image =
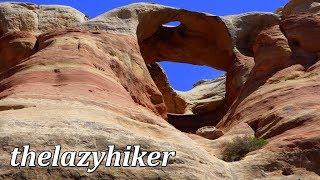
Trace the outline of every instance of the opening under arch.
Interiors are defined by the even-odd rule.
[[[215,69],[211,67],[206,66],[196,65],[185,63],[181,63],[166,61],[161,61],[160,64],[162,68],[165,72],[172,88],[178,91],[190,91],[199,81],[208,80],[212,80],[221,76],[225,74],[225,72],[220,70]]]
[[[194,133],[197,130],[202,127],[210,125],[216,125],[218,121],[221,118],[217,111],[224,107],[226,91],[226,76],[224,71],[217,70],[208,66],[194,65],[187,63],[182,63],[163,61],[162,62],[148,65],[149,72],[155,83],[163,96],[164,103],[166,104],[168,114],[168,122],[181,131],[190,132]]]
[[[216,16],[210,16],[200,13],[195,13],[181,10],[171,9],[170,11],[164,10],[160,10],[141,17],[137,28],[137,38],[141,54],[146,63],[151,76],[162,95],[168,114],[168,122],[180,130],[187,132],[193,132],[202,127],[208,125],[216,125],[221,118],[220,114],[216,113],[224,106],[226,86],[226,76],[217,79],[218,81],[212,80],[230,69],[234,58],[232,38],[226,25],[223,20]],[[162,63],[163,70],[158,63],[164,60],[174,62],[180,62],[179,68],[173,68],[172,73]],[[189,79],[184,87],[176,86],[172,79],[179,74],[184,80]],[[180,72],[188,68],[180,67],[181,63],[189,63],[181,66],[186,66],[195,67],[200,70],[193,73],[188,72],[183,75]],[[209,79],[209,81],[202,81],[199,85],[198,80]],[[202,66],[194,66],[190,64],[206,65],[208,67]],[[217,92],[214,84],[222,90]],[[191,89],[196,89],[197,93],[193,93]],[[195,83],[197,83],[196,87],[192,88]],[[179,82],[182,78],[176,78]],[[204,92],[200,96],[198,92]],[[173,90],[175,89],[180,90],[180,92]],[[206,89],[208,84],[210,89]],[[224,70],[219,71],[215,69]]]

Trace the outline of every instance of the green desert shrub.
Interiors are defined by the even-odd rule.
[[[229,162],[238,161],[242,159],[244,157],[250,152],[261,148],[262,147],[267,144],[267,141],[261,138],[249,137],[237,137],[231,142],[227,144],[223,152],[223,160]]]

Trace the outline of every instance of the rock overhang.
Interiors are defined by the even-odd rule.
[[[140,47],[141,53],[147,63],[152,63],[164,60],[210,66],[217,69],[227,71],[231,68],[234,58],[234,52],[236,48],[245,55],[252,56],[252,45],[259,31],[265,28],[279,23],[281,16],[268,12],[256,12],[227,16],[216,16],[211,14],[191,11],[157,4],[147,3],[136,3],[114,9],[105,13],[82,24],[82,26],[90,29],[101,30],[105,30],[117,33],[131,34],[136,37]],[[178,21],[182,24],[176,27],[166,27],[162,25],[173,21]]]
[[[319,163],[316,160],[319,159],[318,96],[316,96],[320,89],[317,83],[319,63],[312,64],[312,68],[306,70],[301,66],[295,66],[285,69],[277,63],[280,56],[285,63],[288,59],[283,57],[282,51],[274,51],[274,48],[286,49],[291,48],[294,52],[302,49],[305,56],[298,56],[299,58],[304,58],[299,61],[305,61],[313,56],[313,52],[319,49],[310,49],[310,46],[301,42],[307,42],[305,38],[316,39],[315,36],[302,30],[309,27],[309,17],[300,16],[294,16],[286,20],[286,24],[295,24],[297,27],[304,27],[299,31],[291,31],[291,27],[280,25],[272,26],[272,28],[266,27],[261,36],[261,34],[256,48],[271,47],[272,49],[265,48],[262,54],[264,56],[245,57],[238,54],[244,53],[252,46],[247,41],[256,39],[255,36],[247,36],[241,40],[236,35],[246,34],[254,30],[256,26],[260,32],[259,24],[251,28],[243,28],[242,22],[247,27],[248,21],[261,21],[253,16],[251,18],[236,18],[230,22],[235,23],[234,26],[229,26],[228,32],[238,32],[234,34],[230,33],[234,44],[232,45],[233,50],[239,49],[237,57],[240,62],[233,67],[234,74],[228,74],[228,77],[240,77],[230,82],[237,82],[228,88],[254,86],[253,89],[259,86],[259,89],[241,96],[246,100],[240,99],[239,102],[242,102],[233,106],[225,121],[216,127],[225,132],[225,135],[213,143],[205,141],[205,146],[201,146],[173,128],[166,127],[169,125],[163,119],[151,113],[150,109],[144,109],[145,111],[139,111],[140,107],[137,100],[129,104],[128,101],[122,101],[120,105],[113,109],[109,109],[113,114],[103,114],[105,109],[85,106],[79,111],[76,111],[76,116],[70,116],[66,110],[74,111],[79,104],[71,105],[67,98],[73,95],[79,95],[81,98],[90,98],[84,102],[87,106],[89,102],[106,101],[111,103],[119,100],[119,97],[107,100],[109,97],[119,92],[119,88],[108,95],[107,91],[99,88],[92,89],[92,86],[88,87],[89,84],[96,85],[97,82],[89,80],[86,83],[76,83],[71,86],[65,86],[67,81],[61,77],[58,83],[53,81],[53,84],[38,83],[51,89],[60,90],[56,92],[73,91],[73,93],[64,96],[64,101],[51,102],[43,98],[40,101],[33,98],[23,99],[26,96],[21,92],[38,93],[38,90],[45,90],[46,95],[52,91],[45,90],[46,88],[35,88],[36,86],[25,84],[19,87],[24,89],[2,93],[0,98],[5,107],[3,112],[1,112],[2,127],[7,128],[3,131],[11,133],[18,132],[9,138],[12,146],[23,142],[48,142],[48,138],[61,137],[69,141],[77,137],[80,143],[85,138],[78,134],[65,134],[62,137],[60,132],[74,118],[67,132],[75,133],[82,130],[84,132],[98,132],[97,135],[91,136],[84,145],[91,145],[87,142],[96,142],[97,139],[109,140],[115,138],[115,143],[119,143],[119,139],[122,143],[128,143],[127,139],[130,139],[132,143],[142,143],[153,149],[169,148],[168,143],[170,143],[171,149],[178,149],[178,154],[187,154],[174,162],[173,166],[176,166],[174,174],[161,169],[155,173],[157,176],[168,177],[167,175],[195,176],[194,172],[199,171],[199,174],[194,177],[200,178],[209,177],[213,179],[222,177],[213,177],[215,174],[224,174],[230,178],[236,176],[246,178],[256,177],[256,178],[267,177],[281,174],[283,167],[287,167],[289,164],[296,176],[314,173],[319,175]],[[116,17],[104,24],[100,30],[106,31],[115,33],[97,33],[95,31],[89,32],[85,39],[83,39],[83,33],[80,32],[76,34],[66,32],[65,34],[55,38],[62,40],[66,37],[74,44],[71,46],[56,46],[52,50],[56,50],[50,54],[47,57],[55,61],[57,57],[62,60],[71,59],[68,55],[74,53],[74,62],[92,60],[95,53],[90,50],[91,44],[94,50],[101,51],[95,46],[97,42],[101,48],[107,43],[112,48],[106,47],[103,49],[106,54],[102,55],[101,61],[96,61],[95,65],[101,65],[110,60],[111,69],[107,73],[118,72],[129,76],[120,77],[113,77],[114,80],[123,80],[119,87],[127,87],[122,89],[122,92],[127,94],[126,100],[135,99],[126,92],[130,90],[139,90],[153,83],[151,80],[149,82],[147,78],[135,79],[130,77],[142,77],[141,72],[146,72],[146,77],[150,77],[145,69],[136,69],[137,71],[130,73],[130,70],[134,69],[130,62],[139,62],[135,67],[141,67],[145,64],[138,50],[136,29],[138,24],[132,24],[132,31],[121,29],[130,23],[131,14],[125,9]],[[212,145],[220,142],[225,142],[233,137],[227,136],[254,135],[268,138],[269,143],[267,147],[246,157],[238,163],[222,163],[210,155],[217,155],[211,152],[213,147]],[[246,74],[250,72],[251,65],[257,66],[257,62],[264,61],[266,66],[261,66],[286,70],[273,77],[264,84],[263,80],[255,79],[245,85],[246,76],[255,77],[255,74]],[[40,76],[41,78],[68,76],[70,74],[74,73],[61,66],[52,66],[44,70],[48,73]],[[295,150],[291,157],[283,159],[288,162],[285,164],[273,154],[268,156],[266,152],[279,153],[282,150]],[[38,136],[38,132],[30,140],[31,136],[25,136],[31,133],[23,131],[25,129],[31,132],[53,125],[58,129],[54,132],[45,131],[52,128],[46,128],[44,131],[46,136]],[[153,102],[161,103],[161,93],[156,92],[156,87],[147,91],[144,91],[134,97],[148,96],[154,89]],[[6,96],[10,93],[20,95],[20,98],[16,98],[13,105],[7,106],[9,98]],[[101,74],[109,67],[91,65],[95,73]],[[14,122],[17,125],[44,123],[41,126],[31,126],[27,128],[11,125],[17,117],[22,117]],[[16,83],[22,78],[27,81],[34,79],[21,73],[19,77],[13,77]],[[124,173],[129,177],[148,175],[145,172],[132,172],[132,176],[129,172]],[[119,121],[118,118],[112,118],[119,113],[119,111],[131,107],[130,112],[124,111]],[[7,143],[8,136],[2,136],[6,153],[9,148]],[[300,45],[294,48],[286,46],[293,40],[299,40],[295,45]],[[114,68],[118,62],[129,62],[122,67],[125,69]],[[118,50],[119,59],[116,53],[107,54],[109,49],[113,48]],[[38,106],[23,106],[26,102],[31,101]],[[61,126],[55,117],[59,117],[66,122]],[[49,53],[50,49],[45,47],[39,54]],[[235,43],[234,39],[237,39],[244,43],[244,50],[238,47],[242,47],[242,43]],[[217,164],[217,167],[210,166],[208,164],[198,163],[206,161],[210,162],[209,164]],[[44,56],[33,57],[43,63]],[[88,56],[83,57],[78,54],[79,49]],[[132,55],[132,47],[135,48],[135,56],[127,56],[128,54]],[[33,37],[33,35],[29,38],[32,42],[40,37]],[[123,24],[117,24],[116,19],[122,19]],[[49,105],[57,111],[47,111]],[[295,161],[294,158],[301,159],[302,156],[306,161]],[[129,87],[126,82],[132,82],[137,83]],[[85,79],[88,79],[93,73],[86,74]],[[108,131],[112,126],[120,129]],[[30,112],[33,112],[37,117],[30,117]],[[62,53],[61,49],[69,50],[68,53]],[[261,122],[258,125],[245,122]],[[121,39],[120,33],[128,34]],[[97,142],[101,145],[112,142]],[[266,73],[269,79],[269,71],[266,70],[263,73]],[[268,57],[267,60],[262,60],[260,57]],[[99,82],[106,82],[108,79],[99,80]],[[87,40],[93,43],[87,43],[81,40]],[[311,51],[311,57],[305,51]],[[265,85],[256,85],[257,81]],[[160,124],[159,127],[154,127],[153,124]],[[250,61],[250,66],[243,62]],[[147,136],[142,141],[135,141]],[[209,144],[207,151],[202,151]],[[309,41],[314,43],[315,48],[317,41]],[[72,148],[81,146],[76,144]],[[300,39],[293,38],[299,35]],[[250,52],[244,55],[251,56]],[[137,114],[131,111],[138,110]],[[275,47],[274,44],[283,46]],[[8,108],[15,110],[6,111]],[[95,119],[96,116],[100,114],[102,115]],[[77,127],[77,131],[74,131],[74,127]],[[309,170],[301,172],[305,168]],[[287,37],[289,42],[284,41]],[[80,119],[79,116],[86,115]],[[82,69],[89,69],[85,66]],[[106,126],[104,123],[111,123]],[[108,130],[104,131],[103,126]],[[80,37],[80,41],[75,40]],[[79,79],[69,79],[75,81]],[[136,121],[140,121],[144,123],[138,123]],[[271,163],[272,169],[269,169]],[[115,47],[118,42],[119,46]],[[275,164],[280,166],[274,167]],[[273,52],[281,52],[277,54]],[[184,121],[186,117],[182,117]],[[221,150],[221,146],[217,150]],[[294,162],[290,162],[293,158]],[[257,170],[261,170],[261,174]],[[212,174],[204,174],[208,172]],[[29,37],[26,35],[20,36]],[[314,149],[314,154],[311,154]],[[301,168],[302,163],[304,168]],[[270,16],[277,16],[272,14]]]
[[[129,34],[136,37],[140,47],[141,53],[147,64],[164,60],[210,66],[217,69],[227,71],[231,68],[234,58],[234,47],[247,56],[252,53],[251,46],[257,34],[252,34],[253,31],[259,32],[263,27],[270,26],[279,23],[279,16],[272,13],[265,13],[259,12],[228,16],[221,17],[206,13],[194,12],[188,10],[182,9],[150,3],[136,3],[113,9],[92,19],[88,20],[84,14],[70,7],[63,6],[36,5],[28,3],[14,3],[7,2],[1,4],[0,11],[3,15],[7,12],[13,11],[13,7],[19,7],[19,13],[26,14],[26,19],[2,22],[2,26],[7,28],[1,30],[2,33],[20,30],[12,28],[15,24],[26,24],[25,21],[35,22],[24,29],[37,33],[43,33],[58,30],[64,28],[74,28],[78,27],[93,30],[98,30],[124,34]],[[172,21],[180,21],[181,25],[177,27],[163,27],[162,25]],[[58,9],[66,14],[59,16],[55,14],[50,17],[50,10],[59,8]],[[60,22],[61,26],[55,26],[56,22]],[[15,10],[11,16],[17,15]],[[48,24],[43,26],[36,22],[43,24]],[[66,21],[66,18],[71,20]],[[262,22],[257,24],[257,21]]]
[[[129,35],[136,39],[137,46],[140,50],[141,55],[147,65],[164,60],[208,66],[227,72],[227,79],[231,79],[236,61],[236,53],[240,51],[243,55],[252,56],[252,48],[255,38],[262,29],[275,24],[279,24],[280,16],[272,13],[266,13],[258,12],[236,15],[220,17],[206,13],[196,12],[150,3],[136,3],[114,9],[89,20],[83,19],[76,21],[65,21],[66,15],[59,16],[55,14],[54,18],[63,25],[64,28],[80,28],[92,31],[104,31],[109,33]],[[35,5],[24,3],[3,3],[0,7],[0,12],[5,12],[16,6],[23,12],[32,10],[33,13],[39,14],[44,13],[37,11],[53,8],[52,6]],[[49,25],[50,29],[44,29],[37,26],[33,31],[40,40],[44,33],[56,31],[60,31],[62,27]],[[70,7],[62,6],[57,6],[62,12],[69,11],[68,16],[83,17],[84,14]],[[166,27],[162,25],[172,21],[178,21],[182,24],[176,27]],[[41,22],[48,21],[43,24],[50,24],[52,19],[42,18]],[[6,27],[12,26],[15,21],[8,21]],[[17,29],[6,29],[6,32],[15,31]],[[37,35],[40,31],[42,35]],[[40,19],[45,16],[39,16]],[[231,93],[227,92],[227,96]],[[21,19],[22,23],[25,21]]]

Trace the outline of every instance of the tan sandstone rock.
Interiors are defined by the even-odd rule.
[[[301,10],[307,14],[295,14],[281,17],[271,13],[252,13],[225,17],[221,17],[153,4],[141,3],[118,8],[87,21],[83,14],[69,7],[53,6],[42,6],[20,3],[0,3],[0,148],[0,179],[55,179],[59,178],[70,179],[226,179],[318,179],[320,166],[319,85],[320,64],[318,39],[319,19],[317,14],[309,10]],[[20,147],[29,143],[34,151],[52,150],[55,145],[60,144],[66,150],[78,151],[82,150],[103,151],[107,145],[114,144],[122,151],[129,144],[140,144],[144,151],[177,151],[177,156],[172,159],[167,167],[145,168],[108,168],[100,167],[95,173],[87,174],[83,168],[27,168],[15,169],[9,166],[10,153],[14,147]],[[179,93],[172,92],[166,81],[164,74],[151,74],[160,71],[157,66],[153,72],[147,65],[165,59],[180,62],[209,66],[226,71],[226,78],[200,83],[186,96],[187,108],[191,103],[193,113],[171,114],[166,111],[179,112],[175,106],[168,107],[168,102],[178,103],[176,98]],[[225,144],[240,136],[254,136],[266,139],[269,143],[261,149],[251,152],[240,161],[229,163],[220,160]],[[205,126],[213,126],[224,132],[223,136],[213,140],[193,134],[198,129]],[[181,22],[181,26],[175,28],[163,27],[165,23],[176,20]],[[309,7],[309,1],[299,1],[299,7]],[[214,103],[224,100],[217,108]],[[183,127],[188,134],[180,131]],[[177,125],[178,129],[171,125]]]
[[[115,144],[119,149],[124,148],[126,144],[141,144],[143,149],[150,150],[177,150],[179,155],[172,162],[176,167],[161,169],[157,168],[153,169],[140,168],[126,169],[122,168],[108,169],[102,167],[94,174],[88,174],[91,178],[98,177],[103,178],[112,177],[121,179],[135,177],[139,179],[163,177],[180,178],[188,177],[201,178],[207,177],[218,178],[227,178],[229,169],[220,169],[223,163],[217,159],[219,163],[207,158],[205,151],[201,151],[195,143],[191,146],[189,138],[169,125],[160,115],[164,106],[160,93],[153,82],[134,42],[130,36],[118,35],[103,33],[99,34],[83,31],[66,31],[49,34],[45,34],[39,38],[41,47],[50,42],[48,46],[44,47],[26,60],[13,68],[10,72],[2,74],[0,101],[1,125],[0,129],[1,135],[1,160],[2,168],[0,176],[4,177],[13,176],[21,178],[8,164],[10,153],[13,147],[29,143],[34,150],[51,149],[54,144],[61,144],[64,150],[104,150],[108,144]],[[69,172],[68,178],[74,178],[82,170],[54,169],[51,176],[45,169],[37,169],[38,176],[43,178],[58,177]],[[34,170],[27,170],[20,170],[24,177],[31,178]],[[184,146],[184,153],[177,149],[180,145]],[[222,173],[214,173],[211,168],[215,169]],[[190,173],[186,172],[185,167],[188,167]],[[190,157],[191,150],[194,157]],[[113,53],[108,51],[113,49]]]
[[[212,80],[204,80],[199,82],[194,85],[194,88],[189,91],[183,92],[178,92],[178,94],[184,98],[188,105],[186,108],[187,108],[186,113],[198,114],[202,114],[208,112],[214,111],[215,110],[224,103],[225,97],[225,86],[226,80],[225,76],[222,76]]]
[[[219,138],[219,137],[223,136],[223,132],[222,131],[217,129],[213,126],[205,126],[207,127],[203,127],[197,130],[196,134],[205,138],[213,140]]]
[[[167,110],[168,113],[178,114],[182,114],[186,113],[188,104],[184,98],[173,89],[170,85],[166,75],[162,69],[159,64],[155,63],[156,64],[150,64],[148,65],[148,69],[153,80],[162,94]]]
[[[49,31],[60,30],[67,28],[71,28],[77,26],[86,21],[85,15],[73,8],[65,6],[57,5],[38,5],[27,3],[0,3],[0,32],[4,33],[8,32],[17,31],[26,31],[38,33],[41,33]]]
[[[290,0],[290,2],[283,8],[281,13],[280,14],[284,15],[282,16],[287,16],[304,13],[317,13],[317,15],[320,11],[320,1],[318,0]]]

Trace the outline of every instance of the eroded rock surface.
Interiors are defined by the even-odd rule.
[[[221,130],[217,129],[213,126],[207,126],[203,127],[197,130],[196,134],[205,138],[210,139],[212,140],[217,139],[222,136],[223,136],[224,133]]]
[[[320,1],[318,0],[292,0],[285,6],[284,6],[280,12],[281,15],[286,16],[294,15],[304,13],[317,13],[317,15],[320,11]]]
[[[168,113],[179,114],[183,114],[187,113],[188,109],[188,103],[184,97],[182,96],[172,88],[167,79],[167,77],[160,65],[156,63],[154,64],[149,64],[148,67],[149,72],[152,78],[162,94],[167,110]]]
[[[225,88],[226,80],[226,76],[222,76],[212,80],[204,80],[200,81],[194,85],[194,88],[189,91],[183,92],[178,92],[179,95],[184,98],[187,103],[188,104],[186,113],[195,114],[202,114],[208,112],[214,111],[215,110],[224,103],[226,87]]]
[[[84,23],[87,19],[84,14],[73,8],[72,7],[56,5],[38,5],[27,3],[0,3],[0,32],[4,33],[8,32],[17,31],[27,31],[37,33],[41,33],[50,31],[61,30],[73,27],[78,26],[82,23]]]
[[[223,17],[146,3],[135,4],[115,9],[90,20],[86,20],[84,15],[70,7],[54,6],[42,6],[20,3],[0,3],[0,147],[0,179],[18,178],[33,179],[67,178],[146,179],[232,179],[271,178],[314,179],[319,178],[320,141],[319,110],[319,69],[319,36],[320,19],[316,9],[318,1],[291,1],[283,10],[284,15],[280,16],[270,13],[253,13]],[[14,169],[9,166],[10,153],[14,147],[19,147],[29,143],[34,150],[52,150],[54,145],[61,144],[64,150],[82,150],[103,151],[107,145],[114,144],[121,150],[128,144],[140,144],[145,151],[161,151],[176,150],[178,155],[170,162],[169,167],[146,168],[99,168],[97,172],[92,174],[84,173],[84,169],[57,168],[52,170],[36,168]],[[183,94],[173,91],[167,82],[165,75],[158,66],[148,65],[165,59],[181,62],[208,66],[227,71],[226,78],[201,82],[191,91]],[[250,153],[241,161],[230,163],[220,160],[222,151],[226,143],[239,136],[253,136],[268,139],[268,145],[261,149]],[[212,140],[193,134],[182,133],[167,122],[167,117],[174,116],[178,125],[194,133],[201,127],[213,125],[224,133],[220,138]],[[171,21],[180,21],[181,25],[177,27],[165,27],[161,25]],[[286,14],[285,10],[292,6],[298,7],[293,10]]]
[[[2,74],[1,89],[1,162],[1,177],[17,176],[18,171],[23,172],[25,177],[32,178],[33,170],[13,170],[9,167],[10,151],[16,146],[20,146],[29,143],[34,150],[50,149],[54,144],[61,144],[65,150],[79,150],[83,149],[103,151],[108,144],[115,144],[119,149],[124,148],[126,144],[141,144],[145,150],[165,150],[175,149],[179,151],[179,146],[185,146],[172,164],[177,164],[176,168],[172,166],[164,169],[158,168],[150,170],[144,168],[122,169],[107,169],[102,167],[97,173],[87,175],[93,178],[100,174],[102,178],[112,177],[117,178],[147,177],[151,178],[164,177],[182,178],[188,176],[196,178],[207,177],[229,177],[228,169],[217,168],[224,163],[217,159],[218,163],[212,160],[207,159],[205,151],[200,152],[196,143],[190,145],[191,140],[168,124],[161,116],[166,110],[160,93],[149,74],[146,66],[139,53],[137,45],[133,38],[129,36],[104,33],[99,34],[83,31],[64,31],[55,33],[45,34],[39,37],[40,47],[45,47],[23,62]],[[60,176],[70,171],[66,169],[60,170],[53,176],[44,169],[39,171],[42,178]],[[196,163],[187,165],[190,173],[186,175],[185,166],[190,163]],[[220,172],[214,174],[210,166]],[[190,151],[194,151],[194,157],[189,157]],[[78,170],[72,170],[73,174],[77,174]],[[182,172],[174,175],[178,171]],[[200,166],[204,167],[201,171]]]
[[[233,41],[234,46],[240,51],[243,55],[252,56],[252,46],[254,42],[256,37],[259,33],[262,30],[267,27],[278,24],[280,19],[281,18],[277,15],[273,13],[266,13],[259,12],[255,13],[248,13],[237,15],[224,16],[222,19],[225,23],[229,31]]]

